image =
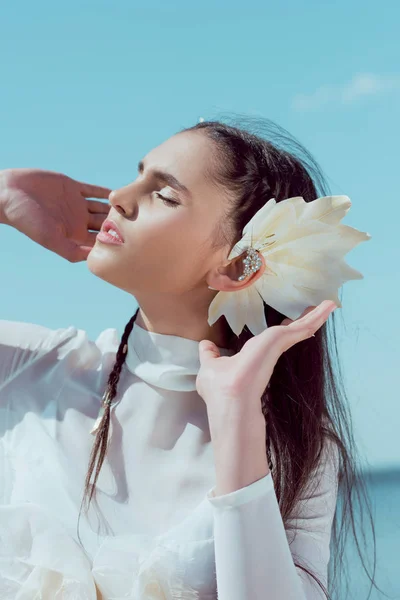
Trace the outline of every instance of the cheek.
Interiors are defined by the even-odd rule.
[[[163,229],[147,243],[143,245],[144,253],[140,252],[141,260],[145,268],[141,279],[149,290],[180,293],[191,287],[197,278],[199,257],[196,251],[198,244],[193,232],[187,227],[183,227],[175,231]]]
[[[143,264],[141,270],[142,283],[149,290],[174,293],[182,293],[193,288],[203,276],[205,260],[204,256],[205,236],[201,228],[191,222],[181,220],[172,225],[155,227],[146,232],[142,230],[143,236],[137,242],[141,242],[140,250],[135,246],[135,255]],[[133,260],[132,271],[138,272]]]
[[[141,292],[156,293],[182,293],[194,287],[206,273],[206,255],[207,235],[201,228],[179,215],[167,215],[157,220],[153,217],[150,222],[143,218],[141,222],[138,221],[132,229],[123,246],[116,247],[104,246],[97,243],[87,260],[88,268],[97,276],[134,295]]]

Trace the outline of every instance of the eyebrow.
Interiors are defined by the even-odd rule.
[[[157,179],[162,181],[186,194],[191,199],[191,194],[188,188],[183,184],[173,175],[164,171],[158,169],[154,169],[150,171],[152,176]],[[140,160],[137,167],[140,174],[143,173],[145,165],[143,160]]]

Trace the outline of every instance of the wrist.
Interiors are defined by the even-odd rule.
[[[234,431],[227,428],[219,434],[217,439],[212,440],[215,467],[216,471],[216,486],[214,491],[215,495],[223,495],[245,487],[266,476],[270,473],[266,452],[265,423],[257,421],[253,423],[246,423],[241,429]]]
[[[262,412],[261,401],[257,403],[250,403],[248,400],[230,399],[225,400],[217,399],[213,402],[207,402],[207,412],[211,436],[215,442],[221,435],[226,439],[227,432],[236,437],[242,437],[250,434],[253,437],[265,437],[265,419]]]

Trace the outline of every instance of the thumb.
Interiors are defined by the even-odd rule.
[[[218,348],[212,341],[208,340],[202,340],[199,344],[199,353],[200,363],[203,364],[207,361],[211,359],[220,357],[220,353]]]

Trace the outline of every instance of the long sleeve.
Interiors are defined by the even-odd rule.
[[[296,562],[307,568],[327,587],[327,574],[330,555],[329,547],[332,523],[336,506],[338,478],[338,449],[329,443],[325,445],[319,464],[310,479],[310,483],[297,504],[295,513],[285,529],[276,496],[271,473],[248,486],[225,495],[213,496],[213,489],[206,495],[213,507],[216,572],[219,600],[319,600],[326,597],[319,585],[307,573],[295,566]]]

